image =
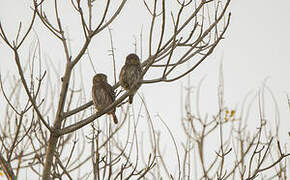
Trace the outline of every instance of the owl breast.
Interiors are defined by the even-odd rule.
[[[99,110],[103,108],[104,108],[109,105],[113,102],[112,98],[106,88],[100,84],[95,84],[92,89],[92,98],[95,106],[97,110]]]
[[[135,65],[125,65],[122,70],[121,79],[120,77],[120,82],[123,88],[127,89],[128,90],[132,88],[136,84],[140,77],[141,72],[141,68]]]

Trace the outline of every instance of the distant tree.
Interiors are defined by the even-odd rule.
[[[112,104],[96,113],[92,106],[93,102],[90,95],[85,94],[84,85],[77,86],[75,82],[78,77],[82,83],[85,77],[75,72],[76,67],[86,59],[91,60],[88,51],[88,46],[106,29],[114,22],[118,21],[118,16],[131,10],[124,10],[127,0],[112,1],[108,0],[101,7],[96,0],[72,0],[63,5],[63,1],[32,0],[32,14],[30,23],[25,24],[21,22],[13,39],[0,18],[0,36],[3,42],[12,52],[11,60],[15,62],[18,72],[17,76],[1,76],[1,88],[6,107],[2,115],[0,137],[1,147],[0,162],[2,171],[8,179],[22,179],[26,173],[28,177],[33,175],[46,179],[158,179],[162,178],[183,179],[195,179],[191,174],[191,169],[197,166],[192,163],[192,149],[197,149],[195,154],[199,155],[202,174],[199,178],[204,179],[235,177],[238,173],[242,179],[253,179],[260,173],[279,165],[276,176],[282,178],[286,170],[282,160],[290,154],[283,153],[277,138],[278,159],[273,158],[273,163],[268,166],[263,166],[275,139],[269,136],[261,148],[261,131],[265,126],[262,117],[260,126],[255,137],[246,136],[241,119],[236,117],[236,110],[227,108],[221,104],[217,115],[209,122],[187,109],[186,116],[182,122],[187,139],[183,147],[175,147],[184,151],[183,158],[178,161],[179,166],[176,175],[168,170],[159,148],[160,144],[159,133],[155,130],[144,100],[139,107],[140,112],[131,112],[126,100],[136,89],[122,91],[116,79],[115,56],[112,35],[111,40],[111,54],[113,58],[112,70],[115,82],[113,88],[118,91],[116,100]],[[139,42],[145,36],[148,43],[146,47],[140,45],[139,53],[142,64],[142,77],[138,83],[138,87],[150,83],[171,82],[180,79],[193,71],[214,52],[214,50],[224,37],[230,21],[230,15],[227,11],[230,0],[221,1],[213,0],[186,1],[144,0],[144,7],[148,12],[150,25],[146,28],[148,35],[142,31]],[[228,147],[229,142],[220,139],[220,146],[217,150],[216,157],[211,164],[206,164],[204,160],[205,137],[216,129],[223,135],[222,127],[234,121],[239,122],[239,126],[235,128],[236,132],[236,160],[230,170],[225,168],[225,157],[234,150]],[[46,34],[46,39],[56,39],[64,48],[58,52],[65,56],[65,69],[58,71],[47,59],[43,61],[43,55],[41,45],[45,43],[44,39],[38,37],[37,27],[43,27]],[[79,33],[83,39],[80,49],[71,49],[69,30],[70,24],[62,17],[73,15],[79,16]],[[116,108],[120,110],[119,124],[115,126],[109,121],[96,121],[96,119]],[[137,133],[139,120],[144,113],[148,123],[148,138]],[[152,145],[148,148],[142,147],[142,142],[147,141]],[[150,73],[154,69],[158,69],[158,73]],[[6,89],[6,83],[10,83],[10,88]],[[28,61],[26,60],[25,54],[29,54]],[[244,158],[249,155],[249,162]],[[197,131],[197,123],[201,125]],[[70,8],[71,12],[63,10]],[[36,30],[33,37],[32,30]],[[160,174],[161,169],[166,172]]]

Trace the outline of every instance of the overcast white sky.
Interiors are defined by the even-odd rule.
[[[233,107],[241,103],[247,93],[251,91],[258,92],[258,88],[262,86],[264,80],[268,77],[267,84],[274,93],[278,102],[281,115],[281,137],[285,142],[289,140],[287,133],[290,129],[289,109],[287,104],[286,93],[290,93],[290,85],[289,81],[290,73],[290,48],[289,44],[290,40],[290,25],[289,21],[290,17],[290,1],[284,0],[279,1],[261,0],[245,0],[241,1],[232,1],[230,7],[232,14],[231,24],[225,37],[226,38],[216,50],[216,53],[210,57],[208,61],[202,64],[196,71],[191,74],[192,84],[197,85],[199,80],[204,76],[206,76],[203,86],[202,97],[206,100],[202,104],[205,110],[209,107],[216,107],[217,103],[217,98],[218,66],[223,58],[225,86],[225,94],[226,104]],[[180,94],[179,83],[175,83],[171,85],[166,84],[162,85],[162,90],[159,84],[152,87],[143,87],[145,95],[155,96],[151,99],[147,98],[150,103],[154,111],[159,112],[164,116],[179,118],[179,114],[174,111],[177,105],[167,98],[167,93],[162,93],[154,94],[155,90],[166,92],[170,89],[172,93]],[[161,107],[156,103],[156,99],[166,103],[166,107]],[[180,96],[172,97],[177,104]],[[273,118],[268,120],[274,122]],[[167,112],[165,109],[171,109]],[[268,108],[267,110],[272,111]]]
[[[286,133],[290,130],[289,107],[288,109],[286,94],[290,92],[290,85],[289,81],[290,73],[290,1],[286,0],[273,1],[269,0],[232,0],[230,7],[232,14],[231,23],[224,39],[207,61],[200,65],[198,69],[191,74],[191,84],[196,87],[198,83],[204,76],[205,78],[202,88],[201,101],[201,107],[204,112],[209,112],[216,109],[217,105],[217,89],[219,65],[223,59],[225,87],[225,99],[228,106],[233,108],[240,105],[247,93],[251,91],[257,92],[259,87],[261,87],[264,80],[268,77],[267,85],[272,89],[278,103],[281,115],[281,129],[280,136],[283,143],[290,140]],[[154,114],[159,113],[168,123],[172,129],[180,125],[180,103],[181,83],[186,84],[186,79],[172,83],[165,83],[150,85],[144,85],[138,92],[144,94],[150,111]],[[127,14],[121,15],[118,21],[111,26],[114,38],[117,57],[124,59],[126,55],[134,50],[132,44],[134,40],[133,35],[138,36],[143,22],[147,25],[146,19],[142,19],[143,14],[137,9],[143,4],[130,1],[125,8]],[[29,18],[27,4],[22,5],[19,1],[5,1],[1,0],[0,13],[0,19],[6,29],[13,38],[20,19],[25,20]],[[95,59],[103,58],[108,58],[108,50],[110,47],[107,41],[109,36],[107,31],[104,31],[100,37],[94,39],[96,43],[91,45],[89,49]],[[43,53],[47,55],[54,60],[56,64],[64,56],[59,54],[60,44],[54,44],[54,39],[45,39],[45,32],[38,32],[42,41]],[[15,67],[11,54],[5,44],[0,39],[1,68],[0,66],[1,75],[6,75],[9,70],[12,75]],[[78,48],[80,44],[78,42],[77,35],[73,35],[76,29],[71,28],[72,37],[72,48]],[[85,69],[84,71],[89,73],[87,83],[90,83],[93,73],[92,69]],[[108,61],[103,65],[107,70],[111,65]],[[128,28],[128,23],[136,24],[136,26]],[[123,62],[117,63],[117,68],[120,69]],[[75,22],[72,15],[71,21],[72,27]],[[128,47],[124,47],[124,42],[128,42]],[[112,74],[108,76],[112,83]],[[269,118],[270,123],[274,123],[273,119]],[[98,71],[104,67],[96,67]],[[15,10],[12,15],[11,7]]]

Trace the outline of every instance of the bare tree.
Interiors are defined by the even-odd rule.
[[[216,114],[209,116],[210,112],[203,116],[199,109],[199,102],[200,90],[202,81],[197,87],[194,108],[191,108],[190,93],[193,90],[191,86],[187,87],[186,93],[185,112],[181,122],[185,133],[187,137],[183,147],[182,172],[182,179],[189,179],[194,176],[197,179],[254,179],[258,177],[263,179],[267,177],[267,179],[287,179],[287,158],[290,154],[288,150],[281,147],[278,134],[279,130],[279,124],[276,124],[275,132],[271,132],[271,119],[267,119],[265,115],[264,105],[265,97],[265,91],[270,92],[272,91],[264,84],[257,93],[251,92],[245,99],[244,103],[239,107],[233,108],[226,106],[224,97],[222,68],[218,88],[218,106]],[[256,112],[251,110],[255,104],[258,108],[258,112],[259,117],[256,129],[252,130],[247,122],[249,121],[249,115]],[[213,145],[208,144],[210,138],[212,143],[215,138],[217,143]],[[191,169],[201,167],[198,172]],[[209,160],[209,154],[214,154]],[[250,121],[257,121],[251,117]]]
[[[1,130],[1,167],[8,179],[17,179],[21,169],[28,169],[43,179],[61,179],[65,177],[69,179],[84,179],[88,178],[99,179],[143,179],[158,178],[158,169],[164,167],[168,178],[184,179],[191,176],[180,169],[178,174],[175,178],[166,168],[159,148],[160,140],[149,113],[146,109],[146,102],[142,103],[139,107],[140,111],[131,113],[129,106],[125,107],[125,100],[132,92],[121,92],[114,103],[96,113],[91,111],[92,100],[85,95],[84,85],[77,86],[75,82],[77,77],[83,80],[82,74],[77,74],[76,70],[86,58],[90,59],[88,52],[89,45],[107,28],[114,22],[118,21],[117,17],[123,13],[127,0],[114,1],[106,0],[102,7],[93,0],[71,0],[65,7],[70,8],[79,19],[79,33],[83,39],[79,49],[71,49],[69,38],[68,24],[63,16],[67,15],[60,5],[63,1],[32,0],[32,13],[31,20],[24,31],[21,21],[14,39],[9,37],[6,29],[0,19],[0,35],[3,41],[13,54],[13,60],[17,68],[18,76],[9,81],[10,76],[1,79],[1,89],[7,104]],[[150,20],[146,35],[143,31],[139,38],[142,43],[142,38],[148,36],[146,46],[140,45],[140,56],[142,60],[142,79],[137,83],[139,87],[145,84],[176,81],[193,71],[214,52],[214,50],[223,38],[230,22],[230,15],[227,11],[231,0],[219,1],[215,0],[183,1],[178,0],[174,1],[156,0],[144,2],[143,8],[147,10]],[[222,179],[233,174],[224,173],[224,157],[230,152],[221,138],[221,146],[217,154],[221,159],[217,172],[213,177],[209,173],[212,166],[206,167],[203,161],[203,140],[207,133],[206,128],[212,124],[212,129],[219,128],[222,135],[223,116],[226,110],[221,103],[219,112],[215,119],[208,125],[197,116],[197,120],[203,125],[202,135],[198,133],[192,123],[195,116],[188,116],[189,120],[184,126],[188,136],[183,164],[190,162],[189,153],[193,136],[199,136],[194,138],[197,143],[203,171],[202,180],[214,177]],[[47,39],[55,38],[62,46],[62,52],[65,58],[65,68],[59,72],[52,64],[48,57],[42,60],[41,38],[36,37],[28,51],[29,59],[26,63],[21,51],[33,35],[31,30],[41,25],[47,32]],[[148,132],[150,146],[145,153],[144,147],[140,148],[138,143],[144,139],[137,136],[138,123],[143,109],[148,123]],[[116,107],[121,110],[120,124],[114,128],[108,121],[94,121]],[[264,160],[262,159],[255,165],[250,160],[248,176],[240,177],[252,179],[261,171]],[[251,159],[262,156],[263,151],[259,151],[257,143],[253,141],[256,147]],[[119,84],[116,80],[116,70],[114,61],[113,71],[115,79],[114,89],[119,88]],[[6,93],[3,81],[10,82],[12,87]],[[280,155],[278,163],[289,154],[283,154],[279,144]],[[267,154],[272,143],[272,139],[265,145]],[[115,60],[113,41],[111,36],[111,52]],[[257,134],[260,135],[264,123],[261,117],[261,125]],[[156,70],[161,73],[157,76],[149,73]],[[243,167],[244,163],[238,160],[237,167]],[[119,138],[117,134],[126,134],[126,138]],[[90,154],[86,156],[88,148],[90,144]],[[93,167],[87,171],[82,171],[86,167]],[[83,132],[84,129],[89,130],[89,135]],[[253,166],[257,168],[250,171]],[[244,157],[243,152],[239,156]],[[227,115],[232,118],[233,114]],[[63,71],[63,75],[58,74]]]

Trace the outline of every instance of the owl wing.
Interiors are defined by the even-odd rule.
[[[139,79],[141,75],[141,67],[137,65],[132,65],[128,67],[127,74],[128,79],[127,80],[130,87],[131,88],[136,84]]]
[[[108,95],[112,102],[110,103],[113,103],[114,99],[115,101],[116,96],[113,88],[110,84],[106,83],[104,83],[104,88],[105,88]]]
[[[103,105],[104,99],[103,101],[104,97],[104,89],[103,91],[101,84],[99,83],[95,83],[97,84],[93,84],[92,91],[92,96],[93,102],[97,110],[101,109]]]
[[[121,70],[120,75],[119,73],[119,78],[121,86],[125,89],[128,89],[129,87],[128,81],[128,77],[127,73],[128,65],[124,65]]]

